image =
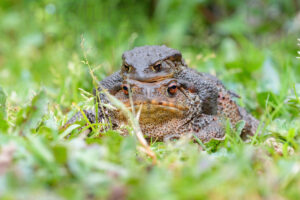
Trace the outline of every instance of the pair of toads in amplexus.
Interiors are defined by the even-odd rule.
[[[191,135],[205,143],[212,139],[223,140],[225,136],[225,130],[229,121],[233,128],[239,121],[243,120],[245,124],[241,132],[241,137],[245,139],[252,136],[256,133],[259,122],[243,108],[238,105],[234,99],[240,97],[232,91],[226,89],[222,82],[214,76],[206,73],[202,73],[188,67],[179,51],[163,45],[164,46],[147,46],[137,47],[123,53],[122,58],[123,62],[120,70],[100,81],[98,87],[94,89],[94,94],[97,95],[97,104],[100,108],[93,110],[85,110],[74,115],[66,124],[67,125],[75,123],[83,118],[83,112],[91,123],[101,122],[105,119],[109,119],[113,128],[120,131],[123,136],[129,132],[121,128],[128,124],[128,120],[123,112],[119,109],[111,109],[111,106],[102,106],[112,103],[108,97],[103,91],[104,90],[117,99],[130,109],[134,109],[135,113],[139,112],[138,122],[141,130],[146,138],[154,138],[157,140],[166,140],[175,138],[179,138],[184,135]]]

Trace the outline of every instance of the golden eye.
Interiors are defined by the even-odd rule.
[[[177,91],[178,88],[176,83],[171,83],[168,87],[168,89],[167,90],[170,95],[174,95]]]
[[[161,69],[161,63],[157,63],[159,64],[154,64],[156,65],[152,66],[152,70],[156,72],[159,72]]]
[[[131,72],[132,66],[127,65],[129,64],[124,64],[124,68],[126,72]]]
[[[128,95],[129,93],[129,89],[128,85],[124,84],[122,85],[122,89],[125,95]]]

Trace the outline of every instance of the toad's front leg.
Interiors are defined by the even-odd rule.
[[[80,111],[78,112],[67,121],[62,128],[66,128],[70,125],[80,121],[84,121],[86,117],[90,124],[91,123],[96,123],[96,115],[94,111],[92,110],[83,110],[82,112]],[[85,117],[83,115],[84,113]]]
[[[109,103],[107,96],[103,93],[103,89],[108,91],[112,95],[116,93],[120,90],[121,90],[122,80],[123,80],[120,74],[120,71],[118,71],[99,82],[99,86],[93,92],[96,97],[97,101],[94,102],[97,103],[98,101],[98,116],[96,116],[96,114],[94,110],[83,110],[83,114],[81,111],[76,113],[72,118],[67,121],[67,123],[61,128],[65,128],[72,124],[76,123],[76,122],[85,120],[86,117],[90,124],[100,122],[104,119],[104,121],[107,117],[108,109],[101,105]]]

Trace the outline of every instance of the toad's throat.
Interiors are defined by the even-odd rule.
[[[133,102],[133,106],[140,106],[138,105],[148,106],[146,105],[161,107],[163,108],[184,111],[188,110],[188,108],[187,106],[177,105],[171,102],[163,101],[152,100],[149,100],[145,101],[135,101]],[[126,102],[124,103],[126,107],[131,107],[132,105],[131,106],[130,102]]]

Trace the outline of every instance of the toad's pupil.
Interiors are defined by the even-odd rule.
[[[127,72],[128,70],[129,72],[129,66],[128,65],[124,65],[124,66]]]
[[[124,94],[128,95],[128,87],[125,85],[123,85],[123,88],[122,86]]]
[[[161,64],[158,64],[154,66],[154,70],[156,71],[160,71],[161,67]]]

